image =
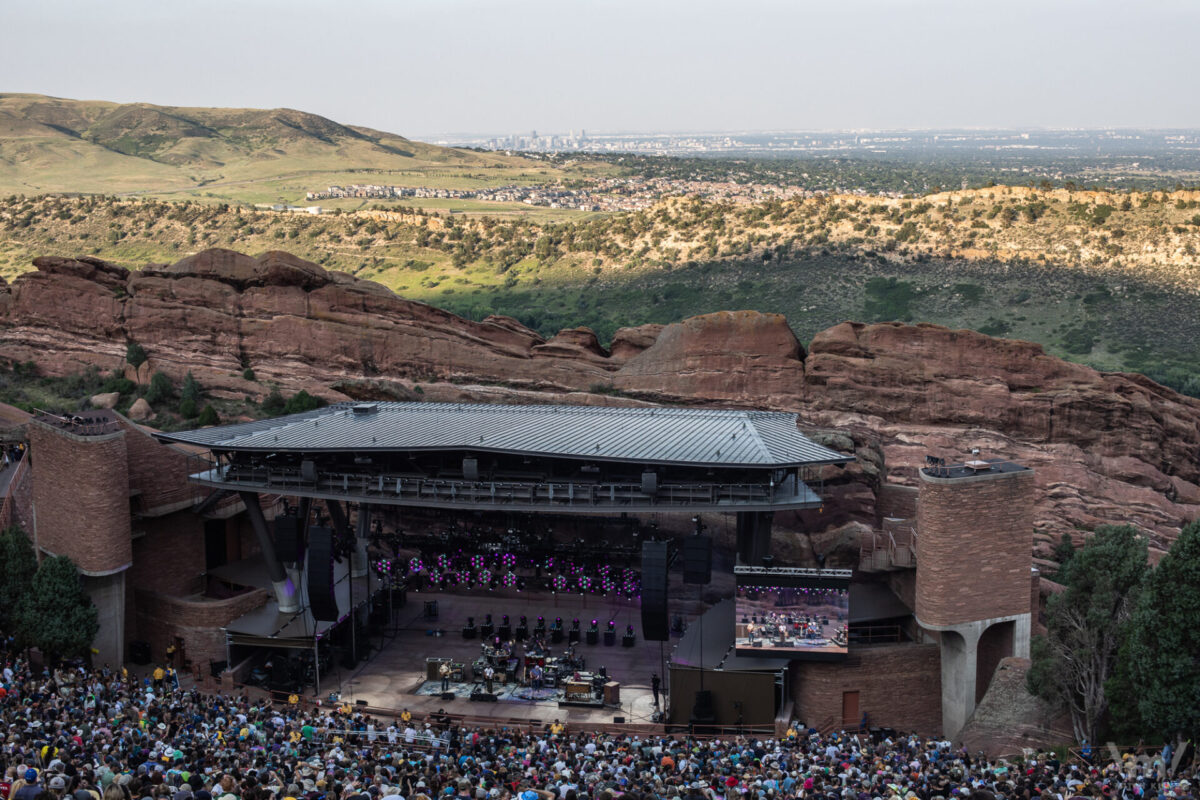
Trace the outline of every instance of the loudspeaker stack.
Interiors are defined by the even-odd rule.
[[[705,535],[693,535],[683,539],[683,582],[687,584],[696,584],[705,585],[711,582],[712,554],[712,538]]]
[[[291,513],[275,517],[273,524],[274,528],[274,538],[278,560],[287,563],[299,563],[304,561],[303,544],[301,539],[299,518]]]
[[[314,619],[318,621],[337,621],[339,617],[334,581],[333,538],[331,529],[321,526],[309,529],[309,549],[307,563],[307,580],[310,609]]]
[[[647,641],[669,641],[668,601],[668,572],[669,546],[667,542],[651,541],[644,541],[642,545],[642,567],[641,610],[643,639]]]

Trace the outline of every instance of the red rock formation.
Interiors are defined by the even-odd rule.
[[[618,369],[613,381],[614,388],[675,402],[710,402],[766,407],[795,407],[801,399],[804,371],[804,351],[782,315],[741,311],[717,313],[694,317],[665,327],[650,346],[631,358]]]
[[[978,446],[988,455],[1014,458],[1035,467],[1038,487],[1034,520],[1045,542],[1062,532],[1109,522],[1133,522],[1151,533],[1156,547],[1165,547],[1183,521],[1200,515],[1200,405],[1139,376],[1099,372],[1046,355],[1039,345],[926,325],[844,323],[817,335],[806,354],[781,315],[722,311],[666,326],[648,325],[617,331],[609,354],[588,329],[569,329],[547,341],[509,317],[493,316],[476,323],[395,295],[385,288],[275,251],[256,258],[225,250],[209,250],[170,266],[154,265],[135,273],[94,258],[40,258],[36,270],[0,287],[0,357],[35,361],[46,374],[70,374],[90,365],[106,371],[122,368],[127,342],[139,342],[155,366],[180,380],[189,369],[214,394],[262,396],[274,382],[290,393],[302,388],[331,400],[354,396],[503,401],[634,403],[633,397],[657,402],[797,410],[813,425],[849,431],[859,454],[884,453],[886,467],[864,456],[832,493],[860,512],[870,499],[866,489],[884,478],[909,484],[927,452],[959,459]],[[256,383],[241,378],[246,365],[255,369]]]

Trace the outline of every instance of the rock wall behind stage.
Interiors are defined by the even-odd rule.
[[[126,345],[138,341],[151,356],[142,377],[161,369],[179,381],[189,369],[216,396],[263,396],[274,382],[290,393],[303,388],[331,400],[355,397],[472,401],[628,404],[648,401],[689,405],[744,406],[798,411],[813,427],[840,431],[860,460],[831,488],[831,507],[851,511],[812,522],[822,527],[874,520],[874,495],[883,480],[914,487],[916,469],[930,452],[957,460],[978,446],[986,456],[1012,459],[1035,469],[1037,548],[1045,552],[1058,536],[1112,522],[1129,522],[1149,533],[1153,547],[1165,550],[1183,522],[1200,514],[1200,404],[1136,375],[1102,373],[1046,355],[1039,345],[928,325],[843,323],[816,335],[806,352],[781,316],[747,311],[713,313],[666,326],[648,325],[618,331],[607,351],[587,329],[568,329],[547,340],[508,317],[473,322],[397,296],[385,288],[277,251],[255,258],[226,250],[208,250],[171,265],[150,265],[136,272],[92,258],[39,257],[36,270],[0,286],[0,332],[5,360],[34,361],[46,375],[72,374],[87,366],[123,370]],[[249,365],[259,381],[240,377]]]

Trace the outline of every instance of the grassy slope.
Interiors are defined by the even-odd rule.
[[[518,157],[438,147],[367,128],[344,126],[319,116],[291,110],[181,108],[71,100],[24,94],[0,94],[0,194],[85,193],[135,193],[158,197],[193,198],[232,202],[303,203],[305,192],[333,184],[366,183],[457,188],[554,181],[564,173]]]

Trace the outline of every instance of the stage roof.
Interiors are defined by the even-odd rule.
[[[776,468],[809,465],[845,463],[854,459],[813,442],[798,431],[796,414],[778,412],[641,407],[633,408],[583,406],[373,402],[369,403],[342,403],[302,414],[184,432],[155,434],[160,440],[190,444],[227,452],[296,453],[394,451],[472,451],[652,464]]]

